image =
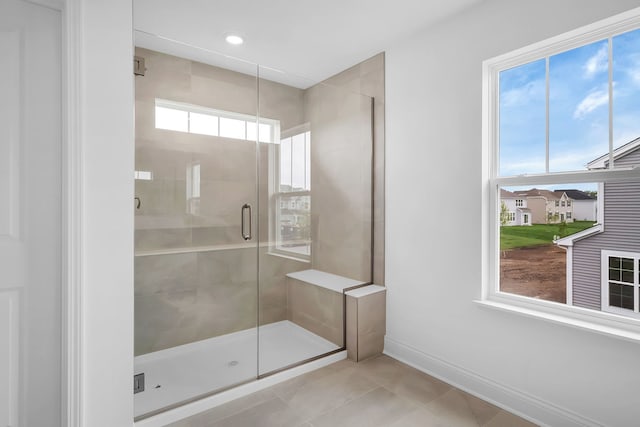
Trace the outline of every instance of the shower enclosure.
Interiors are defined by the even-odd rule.
[[[319,83],[228,57],[139,29],[136,34],[137,75],[135,79],[136,106],[135,223],[135,416],[139,419],[345,348],[343,290],[371,282],[372,232],[372,99],[357,92],[358,87],[339,80]]]

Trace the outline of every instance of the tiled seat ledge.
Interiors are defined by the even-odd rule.
[[[309,269],[287,274],[287,277],[340,293],[351,288],[367,284],[368,283],[321,271],[312,269]]]

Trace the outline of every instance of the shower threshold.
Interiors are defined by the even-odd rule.
[[[135,375],[144,373],[145,381],[144,391],[134,394],[134,417],[138,417],[156,412],[213,392],[256,379],[257,374],[261,376],[339,349],[337,345],[287,320],[259,327],[259,345],[258,342],[258,331],[254,328],[175,347],[135,357],[134,362]]]

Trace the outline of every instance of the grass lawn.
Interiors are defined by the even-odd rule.
[[[591,227],[596,222],[592,221],[576,221],[563,226],[559,224],[536,224],[529,226],[500,226],[500,249],[504,250],[523,247],[538,246],[552,243],[554,235],[558,235],[564,237],[578,232]]]

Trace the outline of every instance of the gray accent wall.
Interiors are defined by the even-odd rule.
[[[627,167],[635,165],[640,165],[640,149],[635,149],[635,150],[624,156],[614,161],[614,167]]]
[[[586,308],[601,310],[601,274],[600,270],[602,250],[614,250],[636,252],[640,252],[640,181],[634,182],[627,182],[609,183],[604,185],[604,194],[599,196],[604,196],[604,231],[599,234],[574,242],[573,253],[573,305]],[[634,154],[640,157],[640,151]]]

